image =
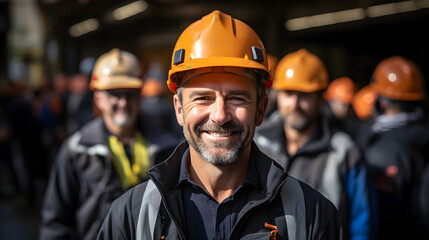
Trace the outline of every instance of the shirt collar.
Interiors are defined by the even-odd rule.
[[[252,186],[256,188],[258,188],[259,184],[259,180],[258,176],[259,176],[256,166],[256,162],[254,158],[254,154],[250,155],[249,163],[245,179],[241,185],[242,186],[250,184]],[[180,167],[179,181],[176,187],[179,187],[184,181],[195,184],[190,180],[190,178],[189,173],[187,169],[187,167],[189,160],[190,156],[189,152],[189,148],[183,153],[182,157]]]
[[[187,169],[187,165],[189,160],[190,153],[189,155],[189,146],[184,153],[183,153],[180,165],[179,181],[178,182],[177,187],[184,181],[190,181],[189,173]]]

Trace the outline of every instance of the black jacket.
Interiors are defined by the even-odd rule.
[[[63,144],[56,158],[47,188],[42,213],[42,224],[40,230],[40,239],[95,239],[113,200],[120,196],[123,192],[119,178],[113,166],[109,149],[106,128],[101,117],[88,123],[81,129],[68,138]],[[174,137],[158,129],[150,123],[140,121],[139,127],[146,142],[151,166],[166,158],[173,151],[177,141]]]
[[[255,141],[263,152],[278,162],[288,174],[304,182],[319,191],[336,205],[342,217],[342,221],[346,230],[346,234],[352,239],[369,239],[375,235],[376,227],[376,208],[374,192],[372,184],[368,175],[368,170],[363,160],[361,151],[357,144],[346,133],[332,129],[330,123],[326,118],[322,118],[309,140],[293,155],[289,154],[286,149],[286,139],[284,129],[284,123],[278,111],[272,114],[269,119],[256,129],[255,137]]]
[[[409,122],[404,125],[376,133],[373,129],[374,123],[370,122],[361,129],[360,142],[365,150],[365,157],[368,163],[370,171],[376,186],[380,209],[380,216],[379,239],[429,239],[429,232],[427,229],[429,226],[429,209],[428,205],[429,199],[429,195],[426,188],[429,186],[424,180],[423,169],[428,166],[429,156],[429,130],[425,124],[421,122]]]
[[[276,225],[278,230],[278,239],[288,239],[290,234],[291,238],[308,239],[342,239],[342,229],[339,216],[334,206],[328,200],[305,184],[289,176],[275,163],[265,155],[261,153],[253,142],[251,153],[256,162],[256,166],[259,171],[259,177],[261,196],[259,200],[248,202],[240,212],[229,239],[270,239],[270,229],[263,226],[265,222]],[[180,188],[176,188],[178,180],[181,159],[188,147],[187,143],[182,143],[168,160],[152,168],[149,172],[150,180],[133,188],[115,201],[102,227],[98,239],[159,239],[163,236],[167,239],[187,239],[186,225],[191,223],[185,222]],[[295,228],[289,228],[293,224]]]

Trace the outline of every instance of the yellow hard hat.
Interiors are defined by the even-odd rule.
[[[324,96],[326,100],[338,100],[343,103],[346,104],[350,104],[352,101],[355,91],[355,86],[353,80],[348,77],[341,77],[332,81],[329,85],[327,90],[325,91]]]
[[[135,55],[125,51],[116,48],[100,56],[96,61],[93,71],[90,84],[90,88],[93,90],[104,90],[120,88],[134,88],[138,89],[142,87],[143,83],[141,77],[141,71],[139,62]]]
[[[238,71],[238,75],[243,73],[243,68],[248,69],[258,69],[263,71],[267,89],[271,86],[271,78],[265,49],[262,42],[255,32],[246,24],[220,11],[216,10],[190,25],[183,32],[178,39],[174,49],[167,84],[170,90],[175,93],[178,85],[182,84],[182,80],[178,75],[180,73],[202,68],[223,67],[229,71]]]
[[[288,54],[280,60],[276,68],[274,78],[273,89],[278,90],[287,90],[305,92],[313,92],[326,89],[329,83],[328,73],[324,64],[317,56],[304,49],[297,50],[299,51]]]
[[[379,95],[395,100],[406,101],[416,101],[423,100],[425,96],[423,78],[417,66],[411,61],[399,56],[394,56],[384,60],[378,64],[374,71],[373,78],[374,76],[374,88]]]

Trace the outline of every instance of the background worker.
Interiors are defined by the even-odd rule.
[[[376,100],[377,96],[371,84],[368,84],[357,91],[353,98],[352,103],[352,104],[354,111],[361,122],[368,121],[372,119],[376,116],[375,105]]]
[[[352,101],[354,97],[355,93],[355,85],[352,79],[348,77],[341,77],[333,80],[328,86],[328,87],[324,93],[325,104],[322,107],[323,113],[328,117],[330,122],[337,128],[349,134],[352,138],[355,136],[356,132],[359,127],[360,121],[353,109],[352,105]]]
[[[371,175],[376,186],[380,209],[380,225],[378,239],[429,239],[427,228],[429,212],[427,206],[429,200],[424,188],[427,177],[422,177],[423,171],[429,160],[429,130],[425,123],[426,115],[422,107],[423,100],[425,99],[424,82],[419,69],[412,61],[399,56],[394,56],[381,61],[376,67],[373,74],[373,88],[378,96],[376,107],[380,115],[366,125],[360,132],[359,138],[364,148]]]
[[[144,83],[141,94],[142,96],[140,104],[140,108],[145,112],[145,116],[149,117],[157,124],[166,131],[174,135],[179,139],[184,139],[182,129],[178,124],[175,117],[173,103],[172,105],[170,92],[165,82],[166,76],[160,74],[160,76],[154,74],[149,76],[149,74],[144,77]]]
[[[133,188],[114,202],[100,232],[99,239],[239,239],[321,239],[342,239],[342,232],[339,216],[334,206],[328,200],[306,185],[289,176],[273,161],[261,153],[252,141],[255,127],[263,121],[268,99],[266,90],[271,84],[265,49],[258,36],[248,25],[219,11],[214,11],[191,25],[181,34],[174,49],[171,69],[169,73],[168,86],[175,93],[174,98],[175,111],[178,123],[182,126],[187,142],[180,144],[169,158],[149,171],[150,180]]]
[[[272,114],[270,118],[257,128],[255,135],[255,141],[264,153],[278,162],[288,174],[312,186],[333,202],[341,214],[344,227],[347,229],[346,236],[351,239],[370,239],[375,230],[375,223],[373,209],[371,202],[370,182],[367,176],[367,169],[362,159],[362,155],[358,146],[346,133],[333,128],[328,119],[322,114],[323,94],[329,83],[327,71],[322,61],[315,55],[303,48],[287,55],[278,63],[274,78],[273,89],[278,91],[277,96],[278,111]]]
[[[113,49],[99,57],[95,64],[90,85],[94,93],[94,101],[102,115],[86,124],[64,142],[56,158],[47,188],[44,204],[42,210],[42,225],[40,231],[40,239],[95,239],[102,222],[108,211],[113,200],[119,196],[126,190],[140,182],[147,179],[146,173],[149,168],[170,154],[177,142],[175,138],[159,129],[144,117],[139,114],[140,92],[142,86],[139,63],[136,57],[128,52],[117,49]]]

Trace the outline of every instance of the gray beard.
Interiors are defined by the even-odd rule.
[[[118,120],[114,115],[113,118],[112,118],[115,125],[119,127],[126,127],[131,126],[133,122],[131,118],[129,117],[127,117],[127,118],[123,120]]]
[[[308,129],[311,124],[309,120],[307,119],[302,121],[301,121],[298,123],[293,124],[289,123],[288,123],[291,128],[296,130],[300,132],[305,130]],[[287,120],[286,121],[287,123]]]
[[[199,154],[205,161],[212,164],[216,166],[225,166],[233,163],[237,160],[239,156],[244,150],[244,143],[240,142],[236,144],[229,142],[223,142],[225,141],[215,143],[215,148],[223,148],[230,149],[226,153],[220,154],[214,154],[210,153],[209,149],[205,146],[203,141],[199,141],[192,136],[188,136],[185,129],[185,123],[182,128],[185,137],[187,141]],[[183,120],[184,124],[185,122],[184,118]]]

